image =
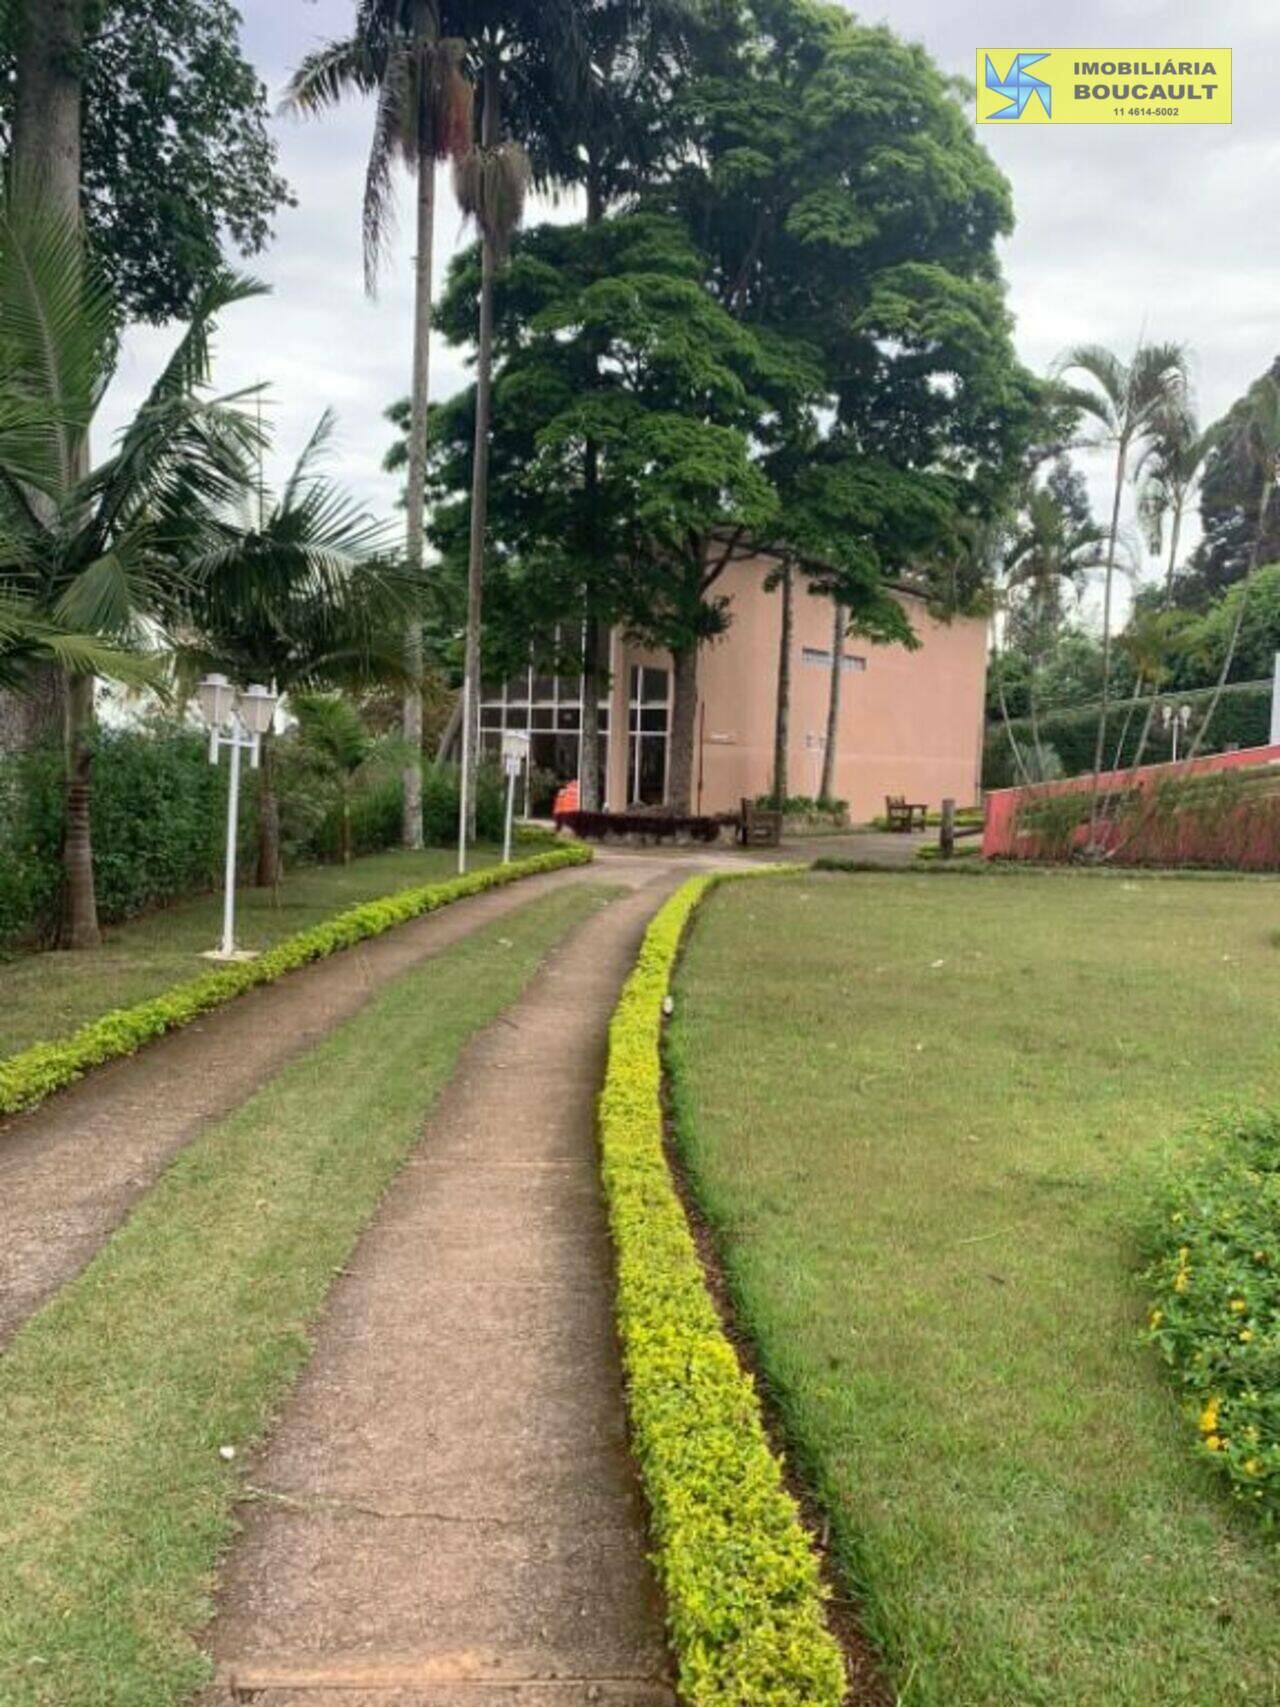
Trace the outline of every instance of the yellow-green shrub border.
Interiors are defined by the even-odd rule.
[[[700,877],[684,884],[654,917],[611,1022],[608,1066],[600,1106],[603,1175],[618,1266],[617,1312],[623,1351],[633,1446],[646,1489],[682,1698],[693,1707],[837,1707],[847,1688],[842,1654],[823,1617],[824,1590],[814,1552],[766,1435],[754,1387],[723,1330],[663,1153],[661,1026],[670,977],[687,921],[709,888],[726,877],[767,875],[769,867],[747,872]]]
[[[538,874],[591,861],[591,850],[571,844],[501,866],[487,867],[464,876],[402,890],[384,898],[362,903],[282,940],[253,960],[209,972],[128,1008],[110,1011],[62,1039],[38,1043],[0,1062],[0,1116],[30,1108],[97,1065],[134,1052],[142,1045],[253,988],[274,981],[286,973],[463,898]]]

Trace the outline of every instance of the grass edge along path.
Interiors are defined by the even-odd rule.
[[[818,1562],[767,1438],[755,1389],[723,1330],[669,1171],[663,1144],[661,1031],[671,976],[685,927],[704,894],[722,880],[773,874],[766,869],[693,878],[665,903],[651,922],[611,1022],[607,1071],[599,1106],[603,1179],[617,1259],[617,1310],[633,1448],[646,1492],[683,1701],[694,1707],[836,1707],[846,1696],[846,1676],[840,1648],[826,1625]]]
[[[243,1493],[236,1461],[263,1434],[309,1354],[308,1327],[395,1174],[422,1136],[424,1119],[470,1038],[514,1002],[553,946],[609,892],[586,884],[556,891],[476,932],[402,978],[182,1153],[92,1264],[19,1332],[0,1367],[0,1692],[6,1707],[173,1707],[210,1675],[194,1638],[209,1617],[215,1564],[234,1530],[233,1507]]]
[[[255,987],[277,980],[285,974],[456,901],[534,875],[591,861],[592,850],[575,845],[546,851],[505,866],[491,866],[463,876],[399,891],[382,899],[361,903],[274,945],[253,960],[208,972],[127,1008],[110,1011],[62,1039],[39,1043],[0,1061],[0,1116],[32,1108],[94,1067],[137,1051],[144,1044]]]

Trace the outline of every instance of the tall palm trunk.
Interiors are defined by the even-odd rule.
[[[416,251],[414,285],[414,335],[406,501],[406,559],[411,575],[419,577],[423,563],[424,505],[427,451],[431,332],[433,313],[433,275],[436,166],[430,79],[421,76],[417,128]],[[419,850],[423,844],[421,763],[423,646],[420,619],[415,614],[405,633],[406,682],[402,716],[403,738],[410,755],[403,772],[403,846]],[[425,62],[427,45],[439,35],[437,10],[430,0],[415,0],[415,36],[420,62]]]
[[[17,65],[11,172],[15,187],[66,219],[80,219],[82,78],[80,69],[84,38],[84,0],[28,0],[18,8]],[[94,687],[92,677],[63,676],[60,692],[37,697],[60,717],[64,739],[65,763],[63,912],[59,942],[66,948],[90,948],[100,943],[94,888],[90,813]],[[83,440],[76,448],[76,474],[87,470],[88,446]],[[53,733],[53,726],[32,728],[28,722],[29,738]]]
[[[1105,750],[1110,693],[1112,644],[1111,619],[1115,561],[1118,539],[1120,509],[1126,473],[1127,440],[1122,437],[1117,445],[1114,496],[1105,570],[1102,648],[1102,671],[1098,723],[1096,736],[1090,807],[1090,846],[1096,847],[1101,803],[1100,786]]]
[[[780,578],[781,615],[775,716],[773,779],[773,801],[776,809],[783,810],[789,791],[789,754],[793,635],[794,629],[794,570],[788,560],[783,567]]]
[[[820,789],[820,799],[824,802],[831,802],[835,797],[843,673],[843,649],[847,617],[844,607],[836,600],[834,607],[832,649],[825,737]]]
[[[473,479],[469,547],[462,728],[459,842],[459,871],[466,871],[466,848],[474,829],[474,777],[480,679],[483,578],[486,541],[489,476],[489,441],[492,406],[494,299],[497,257],[493,233],[485,226],[483,230],[473,462]],[[496,146],[498,135],[498,72],[491,60],[485,65],[481,146],[486,149]]]
[[[599,661],[600,647],[600,622],[588,607],[584,631],[584,666],[582,674],[582,702],[580,724],[579,804],[583,811],[599,811],[602,803],[602,786],[599,756],[599,703],[602,685]],[[599,483],[599,448],[594,439],[588,437],[584,450],[584,483],[589,524],[594,529],[595,506]],[[587,176],[586,225],[590,228],[600,224],[605,214],[605,201],[598,174],[589,164]],[[599,365],[593,351],[591,360],[593,382]]]
[[[69,676],[66,683],[66,775],[63,855],[63,885],[62,914],[59,942],[63,949],[79,950],[97,947],[101,942],[96,906],[90,817],[94,684],[91,675]]]

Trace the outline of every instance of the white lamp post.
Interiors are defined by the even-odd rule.
[[[1191,716],[1191,707],[1184,703],[1176,712],[1169,703],[1165,702],[1162,707],[1162,723],[1167,732],[1171,731],[1172,739],[1172,761],[1176,763],[1179,757],[1179,736],[1188,730]]]
[[[209,759],[216,766],[222,746],[231,750],[227,824],[223,934],[220,949],[208,952],[207,958],[232,961],[252,958],[252,952],[236,950],[234,937],[237,840],[241,751],[249,750],[252,769],[259,766],[261,736],[270,730],[278,697],[263,685],[253,685],[243,691],[235,689],[223,675],[213,674],[200,681],[197,695],[200,713],[210,732]]]
[[[502,754],[506,783],[506,795],[504,825],[503,864],[510,863],[511,855],[514,807],[514,796],[516,783],[527,761],[530,747],[530,737],[527,733],[518,731],[506,731],[502,739]]]

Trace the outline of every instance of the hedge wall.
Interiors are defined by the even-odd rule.
[[[101,729],[96,736],[92,805],[96,883],[100,917],[106,922],[116,921],[210,887],[220,866],[225,820],[225,771],[208,765],[206,744],[195,732],[159,723],[140,730]],[[58,751],[43,750],[0,762],[0,942],[44,935],[55,917],[59,892],[62,831],[62,760]]]
[[[227,766],[210,766],[205,738],[189,728],[157,719],[139,727],[97,731],[91,811],[99,917],[107,925],[211,889],[220,881],[224,851]],[[61,753],[48,749],[0,760],[0,946],[49,939],[56,925],[61,878],[60,861],[63,810]],[[338,858],[340,818],[328,783],[319,777],[299,744],[284,737],[275,746],[285,865]],[[399,844],[403,790],[398,776],[388,776],[362,790],[353,804],[353,844],[357,854],[372,853]],[[447,766],[424,773],[424,838],[428,846],[447,845],[457,837],[459,790],[457,769]],[[485,767],[478,775],[477,822],[481,840],[500,840],[504,813],[504,779],[495,767]],[[250,861],[256,838],[257,777],[246,769],[241,783],[241,860]]]
[[[1202,750],[1212,752],[1232,746],[1251,747],[1266,744],[1269,737],[1271,694],[1270,685],[1244,684],[1226,688],[1214,717],[1212,738]],[[1096,705],[1044,713],[1039,720],[1042,744],[1056,753],[1064,777],[1092,771],[1097,725]],[[982,784],[987,789],[1015,786],[1021,781],[1003,722],[988,724],[984,753]],[[1133,765],[1149,701],[1118,701],[1108,716],[1108,768],[1114,759],[1128,712],[1132,709],[1119,766]],[[1143,762],[1156,763],[1170,756],[1169,741],[1157,723],[1150,731]],[[1194,715],[1209,702],[1213,690],[1198,690],[1161,697],[1192,705]],[[1033,748],[1029,720],[1013,719],[1012,728],[1019,745],[1028,753]]]

